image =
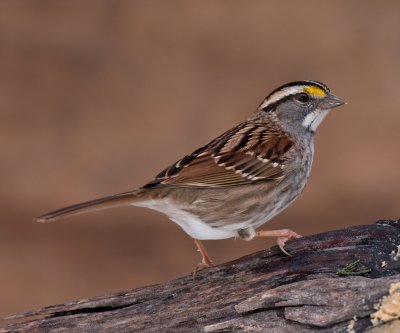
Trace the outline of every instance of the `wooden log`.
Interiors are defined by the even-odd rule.
[[[81,332],[265,332],[272,333],[295,332],[363,332],[373,327],[370,315],[376,311],[383,296],[388,295],[391,284],[394,299],[387,300],[393,307],[388,310],[382,306],[381,311],[389,313],[389,317],[377,316],[382,320],[381,327],[389,330],[384,332],[399,332],[395,300],[400,293],[395,283],[400,282],[400,221],[381,220],[375,224],[352,227],[301,238],[287,243],[286,248],[293,256],[286,256],[276,247],[246,256],[235,261],[197,272],[195,280],[189,275],[161,285],[155,285],[85,300],[76,301],[11,316],[3,320],[0,332]],[[400,317],[400,295],[397,311]],[[16,320],[20,321],[11,323],[6,320]],[[386,322],[389,318],[395,321]]]

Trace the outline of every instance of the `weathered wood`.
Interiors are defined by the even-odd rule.
[[[185,332],[267,332],[271,333],[292,332],[363,332],[372,326],[370,315],[381,298],[387,294],[391,283],[400,282],[400,265],[398,252],[400,243],[400,221],[380,221],[375,224],[358,226],[311,236],[289,242],[285,248],[294,255],[289,257],[281,253],[276,247],[247,256],[232,262],[198,272],[195,280],[189,275],[162,285],[156,285],[99,297],[52,306],[10,317],[9,319],[19,319],[23,322],[9,324],[5,323],[0,332]],[[396,326],[396,321],[386,325]]]

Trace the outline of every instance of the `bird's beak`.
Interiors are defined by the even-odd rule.
[[[322,109],[332,109],[347,103],[345,101],[341,99],[337,96],[333,94],[329,93],[329,95],[322,100],[320,105]]]

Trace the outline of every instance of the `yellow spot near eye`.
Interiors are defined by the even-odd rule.
[[[304,91],[309,94],[312,95],[320,97],[322,97],[326,96],[326,92],[324,90],[317,86],[308,86],[304,88]]]

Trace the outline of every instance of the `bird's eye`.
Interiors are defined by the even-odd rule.
[[[308,103],[310,100],[310,96],[306,93],[301,93],[296,97],[297,101],[298,101],[303,104]]]

